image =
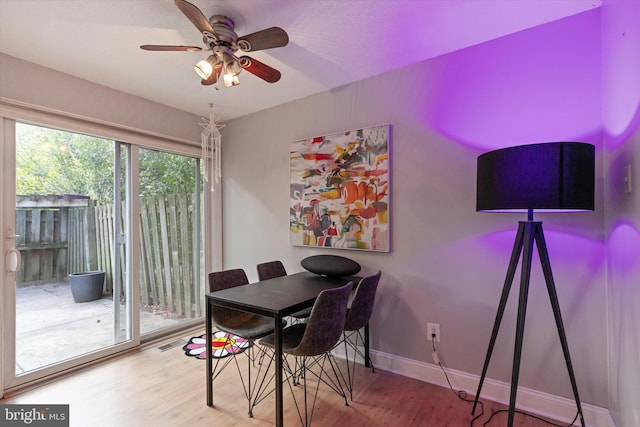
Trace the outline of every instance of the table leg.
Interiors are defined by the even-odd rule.
[[[277,315],[273,318],[275,322],[274,329],[275,359],[276,363],[275,368],[275,393],[276,415],[276,427],[283,427],[283,391],[282,384],[283,380],[282,339],[282,316]]]
[[[367,323],[364,328],[364,342],[365,360],[364,362],[366,367],[371,367],[370,358],[370,346],[369,327],[369,323]]]
[[[212,384],[212,329],[211,308],[211,305],[208,298],[206,298],[206,315],[205,313],[206,319],[206,364],[207,364],[206,371],[206,378],[207,384],[206,388],[207,398],[207,406],[213,406],[213,400],[212,395],[213,391]]]

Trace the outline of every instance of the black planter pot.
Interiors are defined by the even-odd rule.
[[[68,275],[69,282],[73,298],[76,303],[85,302],[101,299],[105,276],[105,271],[89,271],[87,272],[72,273]]]

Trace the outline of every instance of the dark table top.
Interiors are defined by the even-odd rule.
[[[312,305],[320,292],[326,289],[338,287],[352,281],[355,287],[361,278],[356,276],[336,278],[327,277],[308,272],[301,272],[214,292],[206,294],[206,298],[214,304],[274,317],[278,315],[285,316]]]

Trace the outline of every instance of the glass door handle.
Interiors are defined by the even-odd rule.
[[[19,271],[21,264],[21,254],[19,250],[14,249],[6,250],[5,257],[5,266],[6,272],[15,272]]]
[[[19,271],[21,264],[21,254],[19,250],[14,249],[10,249],[5,252],[5,268],[6,272],[15,272]],[[7,228],[5,232],[5,240],[13,240],[21,236],[14,234],[14,230],[11,228]]]

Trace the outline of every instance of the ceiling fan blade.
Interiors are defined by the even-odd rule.
[[[270,83],[274,83],[280,80],[282,74],[277,70],[261,62],[247,56],[243,56],[239,58],[239,62],[242,68],[249,72],[266,81]]]
[[[195,25],[201,33],[208,32],[215,35],[216,33],[214,29],[198,7],[184,0],[174,0],[175,5],[179,8],[184,15]]]
[[[200,51],[204,49],[194,46],[182,46],[160,45],[141,45],[140,48],[144,50],[155,51]]]
[[[201,80],[201,84],[204,85],[210,85],[215,84],[218,80],[222,70],[222,65],[221,63],[217,63],[214,67],[212,72],[209,78]]]
[[[276,27],[272,27],[267,29],[263,30],[240,37],[237,41],[240,49],[247,52],[267,49],[281,47],[287,45],[289,40],[287,33],[282,28]]]

